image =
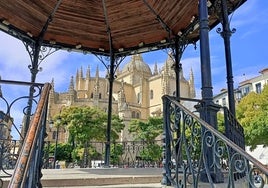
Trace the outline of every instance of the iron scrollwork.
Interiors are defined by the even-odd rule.
[[[111,158],[112,158],[111,164],[113,167],[124,168],[143,168],[152,167],[156,168],[160,167],[161,163],[161,159],[157,160],[148,159],[143,156],[142,153],[147,150],[150,146],[155,145],[161,146],[162,141],[160,140],[156,140],[152,143],[147,143],[144,141],[130,141],[116,142],[112,142],[111,146],[112,146]],[[96,156],[90,158],[92,166],[90,167],[94,168],[98,165],[94,165],[98,162],[103,161],[102,154],[104,150],[105,146],[105,142],[89,142],[89,145],[94,151],[100,155],[94,155]]]
[[[209,187],[214,187],[216,183],[223,183],[229,187],[236,187],[238,183],[237,182],[245,184],[245,186],[258,187],[263,187],[268,174],[268,169],[248,154],[239,146],[229,139],[223,134],[208,124],[193,113],[188,110],[178,102],[176,101],[174,97],[164,96],[163,99],[165,113],[164,120],[164,157],[163,161],[164,167],[163,179],[162,184],[171,185],[177,188],[188,187],[198,187],[201,182]],[[221,182],[217,182],[220,178]]]

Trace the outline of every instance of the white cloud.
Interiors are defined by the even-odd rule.
[[[232,17],[231,23],[231,27],[237,28],[237,32],[242,31],[246,33],[244,36],[241,32],[241,36],[242,38],[246,36],[250,33],[254,34],[255,32],[264,28],[263,25],[267,26],[268,22],[267,18],[265,19],[268,15],[268,7],[265,6],[265,3],[263,6],[263,2],[259,2],[264,0],[255,0],[253,1],[246,1],[239,9],[235,11]]]
[[[0,45],[0,58],[1,56],[0,63],[0,68],[1,66],[0,73],[2,79],[10,79],[17,80],[15,79],[25,80],[26,77],[29,77],[29,72],[27,67],[28,67],[30,60],[28,55],[22,42],[21,42],[13,37],[6,35],[8,34],[1,33],[0,38],[1,43],[5,45]]]

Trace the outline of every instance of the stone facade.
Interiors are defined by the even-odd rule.
[[[123,68],[116,71],[116,78],[113,85],[113,101],[112,109],[113,113],[118,114],[124,121],[126,125],[125,129],[121,134],[120,140],[123,141],[131,139],[127,132],[127,126],[130,120],[134,118],[145,120],[151,116],[158,116],[162,114],[162,101],[161,97],[166,94],[169,95],[174,95],[176,88],[176,81],[175,72],[172,68],[173,60],[169,55],[163,67],[159,71],[156,63],[153,72],[150,68],[143,60],[142,55],[133,55],[130,60]],[[70,105],[81,106],[85,105],[88,106],[97,107],[106,111],[108,107],[108,99],[109,83],[107,79],[100,77],[98,67],[94,76],[95,77],[91,77],[90,68],[88,66],[85,77],[83,74],[83,69],[78,70],[76,76],[71,78],[68,91],[63,93],[58,93],[52,88],[49,101],[49,108],[48,117],[52,117],[59,112],[63,106],[72,106]],[[181,97],[190,98],[194,98],[195,96],[194,77],[191,69],[189,81],[185,79],[182,72],[180,79],[181,89]],[[59,132],[59,138],[60,142],[66,141],[68,136],[65,131]],[[53,140],[53,133],[50,133],[48,139]]]
[[[260,75],[257,76],[240,82],[238,88],[234,89],[234,93],[235,103],[238,104],[241,99],[249,93],[252,92],[261,93],[265,84],[266,86],[268,83],[268,68],[265,68],[259,71]],[[228,93],[227,89],[222,89],[219,94],[218,94],[213,97],[213,101],[217,104],[221,105],[222,106],[229,106],[228,99]]]
[[[13,120],[14,119],[4,113],[3,111],[0,111],[0,140],[10,140],[12,139],[11,130]]]

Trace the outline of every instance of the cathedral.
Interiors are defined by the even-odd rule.
[[[124,65],[121,69],[116,70],[116,78],[113,85],[113,95],[112,109],[113,113],[118,114],[123,119],[126,126],[125,130],[123,130],[120,136],[120,141],[131,140],[127,130],[128,126],[127,126],[131,119],[147,120],[148,117],[153,116],[158,116],[162,115],[162,101],[161,97],[164,95],[175,95],[176,85],[176,78],[175,71],[172,69],[174,62],[169,54],[162,68],[159,69],[155,63],[153,71],[144,61],[141,54],[137,54],[132,56],[129,62]],[[99,108],[107,112],[108,104],[108,99],[109,83],[107,78],[100,77],[98,67],[97,68],[94,76],[92,78],[90,71],[90,67],[88,67],[84,76],[83,68],[78,70],[75,77],[71,77],[68,91],[63,93],[56,92],[53,86],[50,95],[48,111],[48,117],[52,117],[56,114],[60,113],[60,109],[65,106],[90,106]],[[194,78],[192,70],[190,72],[189,80],[184,79],[182,70],[180,76],[181,97],[190,98],[194,98],[195,96]],[[62,132],[59,132],[59,141],[63,142],[68,139],[68,135],[66,131]],[[55,139],[55,131],[51,130],[51,133],[48,133],[48,139],[51,140]]]

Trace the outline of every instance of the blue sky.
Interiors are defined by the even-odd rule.
[[[249,0],[244,4],[231,16],[231,29],[235,27],[236,31],[231,38],[231,46],[234,82],[235,88],[242,81],[259,75],[259,71],[268,67],[268,54],[267,50],[268,38],[267,34],[268,28],[268,0]],[[45,59],[40,66],[43,70],[37,75],[37,82],[50,82],[54,77],[56,91],[62,92],[67,91],[71,76],[75,76],[76,72],[82,66],[85,71],[89,64],[92,70],[91,75],[95,75],[96,66],[98,66],[103,76],[106,71],[104,67],[94,55],[85,55],[73,52],[62,51],[58,51]],[[30,60],[27,52],[22,42],[0,31],[0,75],[2,79],[13,80],[30,81],[30,73],[28,67]],[[210,31],[210,47],[213,90],[213,95],[218,94],[222,88],[226,88],[226,73],[223,40],[219,34],[214,29]],[[181,61],[183,66],[184,76],[188,79],[191,67],[194,73],[197,96],[200,97],[201,79],[199,51],[199,43],[195,51],[194,46],[189,45],[184,54]],[[167,58],[166,52],[161,51],[143,54],[144,61],[152,67],[157,61],[159,69]],[[20,90],[17,88],[12,90],[4,91],[4,96],[11,96],[11,94],[19,93]],[[0,108],[4,104],[0,102]],[[130,60],[127,57],[125,61]],[[216,28],[221,27],[219,24]]]

